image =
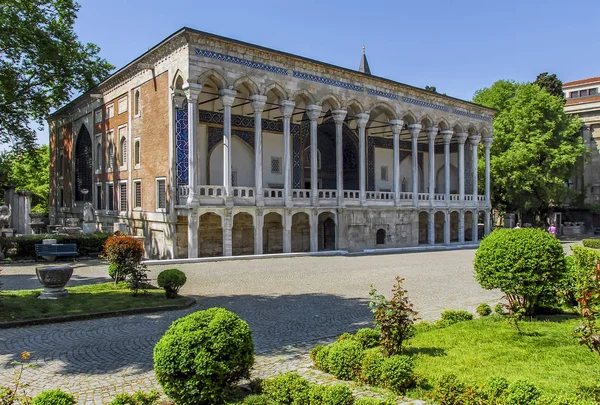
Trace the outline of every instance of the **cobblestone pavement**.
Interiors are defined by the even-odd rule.
[[[217,306],[233,310],[250,324],[257,354],[254,375],[262,377],[297,369],[310,378],[326,378],[310,368],[308,349],[321,340],[327,340],[347,330],[353,330],[369,325],[371,317],[366,304],[370,283],[388,296],[396,274],[404,277],[409,296],[423,319],[435,319],[443,309],[465,309],[473,311],[480,302],[496,303],[500,296],[499,292],[482,290],[472,276],[474,250],[453,251],[367,256],[308,257],[176,265],[187,274],[188,281],[181,293],[198,296],[198,304],[187,310],[0,330],[0,381],[10,381],[13,371],[9,364],[24,350],[30,351],[35,368],[26,370],[24,379],[32,393],[56,387],[76,393],[80,403],[105,403],[118,392],[149,388],[155,385],[152,369],[152,351],[155,343],[174,320],[192,311]],[[3,289],[34,288],[39,287],[32,265],[7,265],[0,278],[4,283]],[[107,266],[98,262],[84,262],[74,271],[75,283],[106,281]],[[171,266],[151,266],[150,278],[155,278],[160,271]]]

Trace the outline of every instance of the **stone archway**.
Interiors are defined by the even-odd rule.
[[[386,233],[387,232],[383,229],[378,229],[376,233],[376,245],[385,245]]]
[[[292,252],[310,252],[310,219],[308,214],[301,212],[292,215],[291,240],[292,247],[291,248]]]
[[[85,125],[82,125],[77,137],[75,148],[75,201],[92,201],[93,164],[93,154],[91,137]]]
[[[458,242],[459,240],[458,226],[459,218],[459,213],[456,211],[454,211],[450,213],[450,241],[453,242]]]
[[[283,234],[282,217],[279,213],[271,212],[264,216],[263,231],[263,254],[279,253],[283,253]]]
[[[419,244],[427,244],[428,242],[428,229],[429,215],[426,211],[422,211],[420,212],[419,213],[419,224],[418,222],[419,230]]]
[[[232,238],[232,256],[243,255],[250,255],[254,254],[254,229],[253,218],[250,214],[242,212],[237,214],[233,217]]]
[[[204,257],[223,256],[223,236],[222,221],[220,216],[214,213],[205,213],[199,217],[198,238],[198,253],[199,257]]]
[[[318,220],[318,251],[335,250],[336,248],[336,231],[335,214],[328,212],[319,214]]]
[[[473,215],[472,211],[465,211],[464,216],[464,240],[467,241],[471,241],[473,240],[472,236],[473,236],[472,232],[473,222]]]
[[[435,232],[435,244],[440,244],[444,243],[445,216],[445,213],[441,211],[437,211],[434,216]]]

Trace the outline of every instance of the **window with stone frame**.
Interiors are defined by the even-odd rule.
[[[118,129],[119,149],[119,164],[121,167],[121,169],[125,169],[127,165],[128,154],[127,135],[127,126],[123,126]]]
[[[137,138],[134,141],[134,168],[139,170],[140,166],[141,157],[140,155],[141,149],[140,140],[141,139]]]
[[[101,135],[97,135],[96,138],[96,154],[95,152],[96,158],[96,174],[100,173],[102,169],[102,157],[103,159],[102,152],[102,139]]]
[[[579,93],[579,97],[584,97],[588,96],[588,91],[586,88],[585,90],[581,90]]]
[[[281,174],[282,170],[282,158],[280,157],[271,157],[271,173],[276,174]]]
[[[569,97],[572,98],[578,98],[579,96],[579,92],[577,91],[571,91]]]
[[[103,205],[102,190],[103,188],[102,183],[96,183],[96,208],[97,210],[101,210]]]
[[[134,183],[134,209],[141,209],[142,207],[142,181],[140,180],[135,180]]]
[[[141,115],[140,96],[140,89],[136,89],[134,92],[134,115],[135,117],[139,117]]]
[[[128,97],[126,96],[118,100],[118,114],[121,114],[127,111],[128,109]]]
[[[162,211],[162,212],[166,211],[167,206],[166,199],[166,178],[156,178],[156,205],[157,211]]]
[[[94,112],[94,123],[97,124],[102,122],[102,111],[103,110],[99,109]]]
[[[382,165],[380,169],[381,177],[381,181],[388,181],[389,177],[388,176],[388,166],[386,165]]]
[[[111,104],[106,107],[106,118],[109,119],[113,117],[114,117],[114,104]]]
[[[115,196],[114,189],[114,185],[112,182],[108,183],[107,182],[106,191],[106,209],[109,211],[114,211],[114,202]]]
[[[127,210],[127,183],[124,181],[119,183],[119,211],[122,212],[126,212]]]
[[[596,88],[592,88],[590,89],[589,90],[589,96],[596,95],[598,94],[598,89]]]

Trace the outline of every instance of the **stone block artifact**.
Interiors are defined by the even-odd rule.
[[[68,291],[64,288],[72,276],[73,271],[73,267],[65,265],[60,266],[52,266],[36,267],[36,273],[39,281],[44,287],[44,291],[39,295],[38,299],[59,299],[68,297]]]
[[[0,206],[0,229],[9,228],[10,228],[10,220],[12,212],[11,208],[5,205],[1,205],[3,206]]]

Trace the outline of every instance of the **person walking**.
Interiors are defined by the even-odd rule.
[[[554,236],[556,236],[557,232],[557,229],[554,223],[551,223],[550,227],[548,228],[548,232]]]

